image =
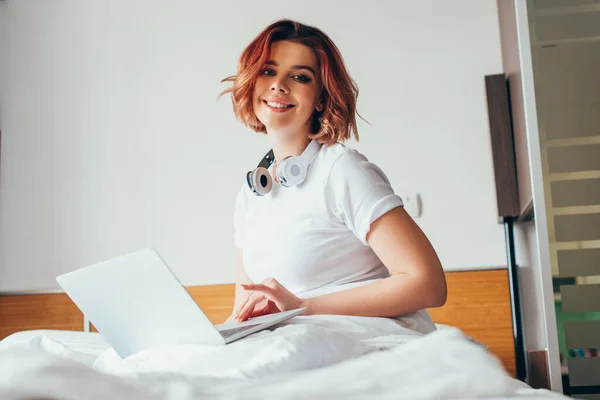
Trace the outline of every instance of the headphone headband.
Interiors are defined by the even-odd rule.
[[[318,141],[313,139],[306,148],[301,155],[297,156],[297,159],[301,160],[306,166],[310,165],[318,153],[319,150],[321,145]]]
[[[319,142],[312,139],[301,155],[297,156],[286,157],[277,164],[277,175],[281,184],[286,187],[298,185],[302,183],[306,177],[308,166],[313,162],[317,155],[321,146]],[[251,191],[257,195],[263,196],[269,193],[272,187],[272,180],[270,175],[268,169],[275,161],[274,153],[272,149],[261,159],[256,169],[247,173],[246,177],[248,185]]]
[[[259,163],[257,167],[258,168],[262,167],[263,168],[267,169],[272,165],[275,160],[274,153],[272,149],[263,157],[263,158]]]
[[[297,156],[305,165],[309,165],[314,159],[318,153],[320,145],[317,141],[313,139],[306,148],[301,155]],[[262,159],[257,166],[257,169],[261,167],[267,169],[274,163],[275,159],[273,150],[271,149]]]

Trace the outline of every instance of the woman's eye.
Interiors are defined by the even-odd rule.
[[[292,78],[298,82],[303,83],[307,83],[311,82],[311,78],[308,76],[303,74],[299,74],[297,75],[293,75]],[[269,68],[264,68],[260,73],[261,76],[274,76],[277,74],[276,73],[273,69]]]
[[[266,68],[262,70],[260,74],[263,75],[272,76],[270,75],[275,75],[275,71],[269,68]]]
[[[311,81],[311,80],[308,76],[304,75],[296,75],[295,74],[294,79],[302,83],[307,83]]]

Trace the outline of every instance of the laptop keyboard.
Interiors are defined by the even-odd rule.
[[[227,338],[239,332],[247,330],[261,324],[250,324],[252,325],[248,325],[234,328],[220,331],[220,334],[225,338]]]

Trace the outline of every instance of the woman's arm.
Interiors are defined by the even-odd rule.
[[[235,310],[239,309],[240,305],[244,303],[250,293],[244,290],[241,285],[244,284],[251,284],[253,283],[247,275],[244,268],[243,263],[243,250],[238,248],[237,253],[236,281],[235,288],[235,294],[234,305],[231,316],[225,322],[233,322],[234,320],[233,315]]]
[[[284,311],[301,307],[307,307],[306,314],[331,314],[365,316],[393,317],[428,308],[441,306],[446,302],[447,292],[445,274],[435,251],[424,233],[402,207],[395,207],[372,223],[367,238],[368,243],[390,272],[391,277],[360,287],[304,300],[296,297],[275,280],[271,279],[259,284],[244,284],[243,288],[255,294],[248,297],[237,314],[237,321],[243,321],[248,318],[275,311]],[[266,300],[277,307],[255,311],[257,303]]]
[[[306,300],[307,314],[337,314],[392,317],[431,307],[440,307],[445,303],[447,295],[445,275],[438,257],[429,240],[403,207],[395,207],[372,223],[367,238],[368,243],[390,272],[391,277],[357,288],[321,296]]]

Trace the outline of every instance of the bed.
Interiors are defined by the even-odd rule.
[[[541,389],[534,389],[515,379],[515,360],[507,270],[489,270],[464,272],[447,272],[449,293],[447,305],[429,311],[438,326],[438,331],[424,336],[390,319],[341,316],[299,316],[272,330],[263,331],[227,346],[216,348],[197,345],[173,346],[145,351],[121,360],[93,326],[84,326],[84,318],[67,296],[62,293],[0,296],[0,399],[51,398],[209,399],[216,398],[449,398],[559,398],[563,396]],[[188,291],[214,323],[222,323],[232,310],[234,285],[188,286]]]

